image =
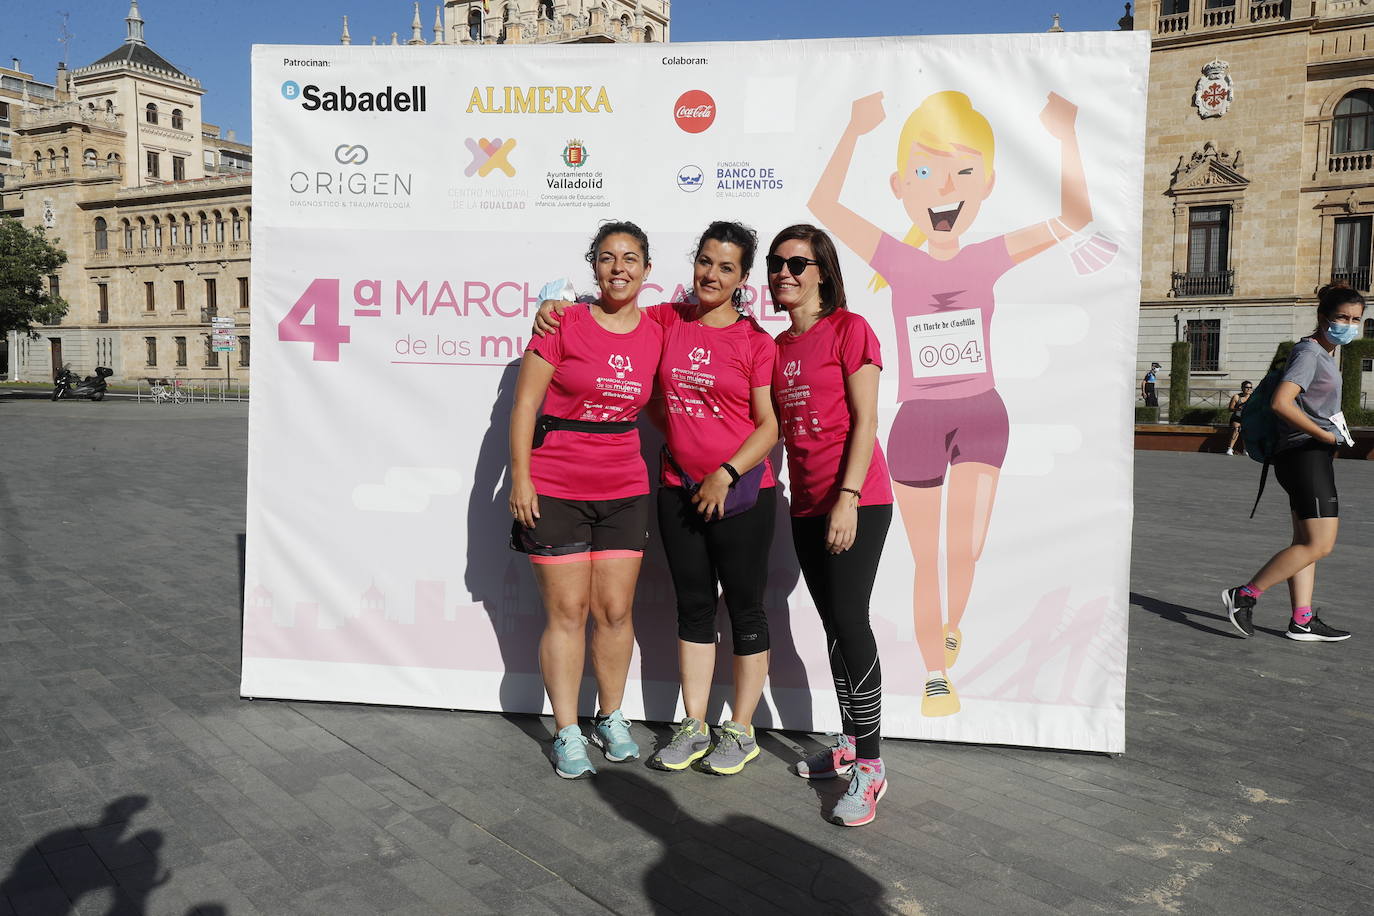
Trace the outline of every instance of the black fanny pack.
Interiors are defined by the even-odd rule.
[[[591,421],[562,418],[549,415],[542,415],[537,419],[533,440],[533,447],[537,448],[541,446],[549,432],[557,430],[597,434],[614,434],[632,431],[637,427],[635,421]]]

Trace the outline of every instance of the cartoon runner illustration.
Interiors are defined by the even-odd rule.
[[[876,270],[873,289],[891,285],[898,354],[900,408],[890,431],[887,452],[896,497],[914,560],[913,608],[916,638],[926,670],[922,714],[941,717],[959,712],[959,698],[948,673],[962,648],[961,624],[987,534],[1008,439],[1008,414],[995,387],[989,343],[995,284],[1008,269],[1073,237],[1090,223],[1092,215],[1075,129],[1077,107],[1051,92],[1039,120],[1061,144],[1060,215],[975,244],[959,243],[993,190],[995,141],[991,125],[962,92],[944,91],[927,97],[905,122],[898,141],[897,166],[888,183],[914,224],[903,240],[899,241],[839,202],[858,139],[885,120],[881,91],[854,101],[850,120],[807,205],[832,233]],[[938,567],[942,504],[945,511],[947,622],[942,611]],[[1114,252],[1112,243],[1094,238],[1102,267]],[[1097,268],[1085,265],[1083,249],[1072,254],[1080,274]]]

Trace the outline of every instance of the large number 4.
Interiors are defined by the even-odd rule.
[[[976,339],[968,342],[961,352],[960,358],[974,364],[982,362],[982,356]]]
[[[313,343],[313,361],[339,361],[341,344],[351,342],[351,328],[340,323],[340,280],[322,278],[314,280],[277,326],[280,341]],[[313,308],[316,319],[307,325],[306,319]]]

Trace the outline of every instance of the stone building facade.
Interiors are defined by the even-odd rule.
[[[436,6],[431,38],[427,41],[421,19],[421,4],[416,1],[407,39],[406,32],[391,32],[389,44],[436,45],[560,43],[669,42],[670,0],[484,0],[445,0],[444,4]],[[350,45],[353,41],[345,15],[341,43]],[[371,44],[378,44],[378,36],[371,36]]]
[[[41,329],[38,339],[12,332],[8,344],[9,377],[44,382],[63,364],[84,375],[99,365],[112,367],[116,383],[147,377],[247,381],[251,363],[248,345],[251,202],[251,148],[224,136],[202,118],[203,87],[149,47],[143,37],[144,23],[135,0],[126,19],[126,41],[100,60],[69,72],[59,66],[51,94],[34,103],[11,109],[11,158],[0,166],[0,215],[43,228],[68,255],[68,261],[48,282],[71,306],[59,324]],[[225,316],[235,319],[236,350],[220,353],[211,346],[210,319]]]
[[[1242,380],[1261,378],[1280,341],[1297,339],[1313,330],[1316,290],[1335,277],[1367,293],[1370,288],[1371,224],[1374,220],[1374,10],[1363,0],[1142,0],[1133,24],[1152,33],[1145,181],[1139,375],[1155,360],[1173,372],[1187,370],[1195,393],[1234,391]],[[1190,367],[1170,367],[1170,346],[1176,339],[1192,342]],[[1374,319],[1364,333],[1374,337]]]

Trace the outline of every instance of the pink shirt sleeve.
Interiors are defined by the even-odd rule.
[[[560,329],[545,335],[532,335],[525,351],[535,353],[554,366],[558,366],[564,355],[564,331],[570,324],[579,320],[586,311],[586,306],[574,305],[565,309],[560,319]]]
[[[751,355],[751,368],[749,382],[751,388],[771,386],[776,356],[776,346],[772,338],[761,329],[750,335]]]
[[[846,378],[868,363],[882,368],[880,344],[868,323],[860,316],[854,313],[845,311],[845,321],[839,323],[837,330],[837,357]]]

